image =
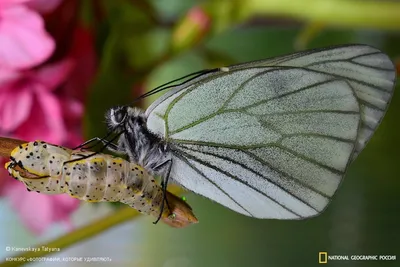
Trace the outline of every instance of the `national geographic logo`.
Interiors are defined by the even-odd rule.
[[[318,260],[320,264],[324,264],[327,263],[327,252],[319,252],[319,258]]]
[[[318,257],[318,262],[321,264],[325,264],[329,262],[327,261],[396,261],[396,255],[380,255],[376,254],[360,255],[350,255],[342,254],[344,255],[338,254],[329,254],[328,256],[328,252],[319,252]]]

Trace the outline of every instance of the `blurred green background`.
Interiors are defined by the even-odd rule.
[[[371,25],[374,18],[368,19],[361,12],[364,1],[352,1],[354,10],[341,10],[341,1],[320,1],[333,4],[336,8],[331,13],[340,23],[340,15],[353,12],[355,22],[333,25],[329,18],[325,21],[309,19],[286,11],[269,13],[267,6],[264,13],[240,16],[245,1],[155,1],[137,1],[144,5],[133,5],[127,1],[108,1],[107,8],[111,17],[96,28],[99,32],[98,49],[102,61],[100,73],[92,89],[85,125],[87,137],[100,136],[105,132],[103,113],[106,109],[115,104],[126,104],[135,96],[168,81],[201,69],[276,56],[302,49],[349,43],[364,43],[378,47],[394,58],[400,55],[399,23],[391,26]],[[143,228],[145,238],[140,250],[143,256],[137,266],[191,266],[195,267],[210,266],[318,266],[318,252],[323,251],[338,255],[397,255],[397,260],[385,262],[361,261],[331,261],[328,266],[400,266],[400,181],[399,167],[400,129],[399,125],[400,105],[400,95],[396,92],[390,107],[383,122],[367,147],[351,167],[336,196],[328,208],[321,216],[303,221],[258,220],[237,214],[217,204],[193,194],[186,194],[190,203],[201,223],[185,229],[172,229],[164,225],[153,226],[149,220],[135,222]],[[207,29],[197,28],[187,15],[193,7],[200,5],[208,14],[210,21]],[[302,7],[305,13],[317,1],[303,1]],[[374,12],[386,12],[379,9],[384,1],[376,1]],[[142,102],[143,109],[150,104],[157,96]],[[205,35],[197,39],[192,36],[200,35],[203,30]],[[286,3],[287,10],[291,10],[290,2]],[[135,243],[135,236],[128,237]],[[85,14],[89,21],[91,14]],[[267,4],[275,1],[263,1]]]
[[[383,50],[395,60],[400,56],[400,13],[399,2],[391,1],[392,6],[388,6],[386,1],[268,1],[237,1],[220,0],[214,1],[172,0],[108,1],[97,1],[103,8],[103,15],[101,20],[93,9],[93,1],[82,1],[82,19],[95,30],[97,52],[100,62],[100,69],[90,92],[85,118],[85,138],[105,135],[104,112],[113,105],[130,103],[135,97],[161,84],[198,70],[276,56],[302,49],[349,43],[362,43],[372,45]],[[124,263],[115,259],[115,266],[211,267],[302,266],[318,266],[318,253],[322,251],[337,255],[397,255],[397,261],[329,261],[328,266],[400,266],[400,177],[399,170],[400,128],[399,124],[400,106],[400,94],[396,92],[384,120],[367,147],[353,164],[330,206],[323,214],[315,218],[303,221],[258,220],[240,215],[208,200],[186,192],[187,199],[201,223],[183,229],[173,229],[161,224],[152,225],[151,218],[129,222],[138,226],[144,237],[138,245],[133,233],[128,232],[124,238],[130,239],[141,256],[136,263]],[[150,97],[139,104],[145,109],[158,95]],[[110,238],[107,250],[111,250],[120,240]],[[204,16],[200,18],[192,12],[194,7],[201,8]]]

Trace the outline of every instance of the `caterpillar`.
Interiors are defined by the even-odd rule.
[[[11,176],[25,184],[28,190],[46,194],[61,194],[66,193],[73,197],[90,202],[120,202],[128,205],[142,213],[158,217],[161,211],[161,205],[164,200],[162,188],[156,182],[153,176],[149,175],[145,169],[138,165],[127,161],[121,158],[101,153],[94,154],[90,151],[74,150],[40,141],[19,144],[11,153],[10,160],[5,166]],[[168,203],[162,211],[161,220],[171,226],[180,228],[198,222],[190,206],[180,198],[167,191],[166,199]]]

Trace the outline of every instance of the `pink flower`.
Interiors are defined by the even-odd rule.
[[[83,104],[79,101],[71,97],[66,96],[60,99],[61,108],[63,112],[64,122],[68,130],[67,133],[66,139],[63,144],[69,147],[75,147],[84,142],[82,135],[82,120],[84,109]]]
[[[66,60],[59,63],[48,65],[36,70],[28,70],[19,72],[14,78],[0,85],[0,132],[7,133],[12,132],[15,136],[25,140],[29,140],[42,139],[52,143],[61,144],[66,140],[66,128],[63,120],[61,103],[53,91],[66,80],[71,70],[73,65],[70,60]]]
[[[83,142],[81,125],[84,108],[83,103],[97,67],[92,35],[90,31],[75,26],[74,15],[65,21],[65,14],[75,14],[75,5],[63,5],[46,18],[50,20],[49,28],[54,30],[54,35],[65,38],[57,41],[57,51],[54,51],[54,40],[45,32],[42,18],[35,12],[48,13],[57,8],[61,0],[0,0],[0,43],[6,40],[6,46],[0,46],[0,135],[11,136],[29,141],[39,139],[52,143],[73,147]],[[36,234],[40,234],[54,222],[59,221],[68,222],[69,215],[79,206],[79,200],[66,195],[57,195],[51,196],[27,191],[22,183],[13,179],[3,169],[0,173],[0,195],[7,198],[25,225]],[[38,66],[50,57],[53,63],[44,65]],[[22,12],[17,16],[9,16],[17,11]],[[35,69],[29,69],[34,66],[39,67]],[[51,44],[51,49],[49,49],[49,39]],[[61,15],[64,19],[58,20]],[[29,16],[24,18],[26,12]]]
[[[63,0],[29,0],[31,1],[27,2],[27,6],[43,14],[49,13],[53,11],[59,6],[62,1]]]
[[[0,3],[0,8],[10,7],[8,6],[10,6],[19,4],[28,2],[31,0],[1,0]]]
[[[194,7],[188,11],[187,16],[192,22],[192,23],[196,24],[198,28],[202,29],[204,31],[208,30],[209,27],[211,22],[209,15],[200,7],[198,6],[196,6]]]
[[[46,60],[53,53],[55,46],[54,42],[50,35],[45,30],[43,20],[39,14],[22,4],[28,1],[21,0],[0,0],[0,70],[5,69],[22,69],[35,66]]]
[[[14,70],[8,69],[0,68],[0,86],[4,83],[10,80],[18,78],[19,74],[19,73]]]
[[[41,234],[50,226],[55,222],[62,222],[67,223],[68,228],[72,226],[69,220],[69,215],[79,207],[79,200],[73,198],[65,195],[58,195],[50,196],[33,192],[28,192],[22,182],[15,181],[6,185],[7,186],[6,190],[2,190],[4,195],[8,198],[12,208],[16,211],[29,230],[36,234]],[[22,194],[23,190],[27,193]]]
[[[82,104],[74,99],[61,99],[54,91],[63,84],[69,76],[74,65],[71,59],[57,63],[44,66],[36,70],[27,70],[16,72],[10,72],[0,78],[1,82],[0,87],[0,135],[11,135],[18,138],[29,141],[37,139],[41,139],[51,143],[60,144],[73,142],[77,144],[82,140],[75,129],[67,127],[71,125],[79,125],[82,117]],[[79,206],[79,200],[63,195],[52,196],[39,194],[35,192],[28,192],[22,183],[11,178],[3,170],[0,174],[0,195],[7,197],[11,204],[26,226],[35,233],[40,234],[55,221],[67,221],[69,215]]]
[[[61,222],[65,223],[67,227],[71,229],[72,225],[69,219],[70,214],[78,208],[80,201],[65,195],[56,195],[52,196],[41,194],[34,192],[28,192],[24,184],[15,180],[9,176],[6,170],[3,167],[0,171],[0,196],[6,197],[12,207],[19,216],[21,220],[29,230],[38,235],[42,234],[50,226],[55,222]],[[0,157],[0,163],[2,167],[8,160]]]

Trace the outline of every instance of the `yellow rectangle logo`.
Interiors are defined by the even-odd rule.
[[[318,261],[320,264],[326,264],[327,262],[327,252],[319,252],[319,256]]]

